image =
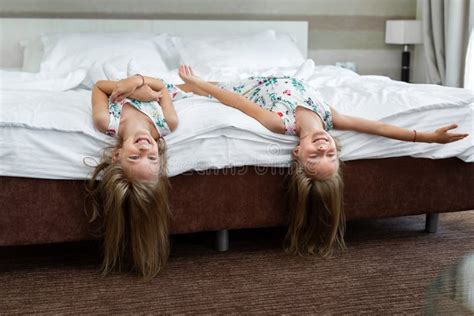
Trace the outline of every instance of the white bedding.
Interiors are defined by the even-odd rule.
[[[102,148],[113,143],[110,138],[94,130],[91,119],[90,90],[67,90],[77,86],[80,73],[60,78],[56,76],[45,77],[0,71],[0,126],[2,133],[0,141],[0,175],[39,178],[62,179],[86,179],[93,169],[85,165],[83,160],[86,156],[98,161]],[[474,118],[474,94],[467,90],[429,85],[416,85],[397,82],[384,77],[360,76],[347,70],[331,66],[316,66],[310,60],[299,69],[271,69],[262,73],[294,74],[316,88],[327,101],[342,113],[373,119],[378,119],[407,128],[428,131],[454,122],[459,124],[458,131],[472,134],[467,139],[446,145],[410,143],[350,132],[333,131],[342,143],[342,160],[403,156],[435,158],[457,157],[468,162],[474,162],[473,122]],[[178,129],[167,138],[169,153],[169,174],[173,176],[191,170],[200,170],[245,165],[286,166],[290,159],[290,154],[297,141],[295,137],[271,133],[253,119],[236,110],[204,97],[195,97],[174,102],[180,121]],[[224,74],[215,73],[207,74],[206,78],[215,80],[249,76],[257,73],[233,73],[228,71]],[[164,78],[173,81],[177,80],[175,73],[163,74]],[[30,79],[28,83],[23,84],[25,77]]]

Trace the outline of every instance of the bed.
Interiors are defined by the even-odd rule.
[[[208,80],[226,81],[253,75],[279,74],[298,77],[317,89],[324,99],[344,113],[379,120],[416,130],[430,130],[454,122],[459,124],[459,131],[473,133],[474,94],[466,90],[429,85],[407,84],[379,76],[361,76],[351,71],[328,65],[318,65],[307,59],[307,23],[288,21],[202,21],[15,19],[1,19],[0,122],[0,246],[20,245],[84,240],[92,238],[84,211],[84,194],[85,182],[104,147],[111,145],[111,140],[92,128],[90,101],[90,86],[96,79],[118,79],[137,72],[160,77],[170,82],[179,82],[174,66],[181,61],[191,64]],[[172,233],[216,231],[218,250],[228,248],[228,230],[286,225],[284,178],[296,137],[272,134],[252,119],[209,98],[194,96],[174,103],[180,120],[178,130],[167,138],[171,181]],[[371,218],[427,214],[426,231],[436,232],[439,213],[474,209],[474,145],[472,136],[459,142],[445,145],[403,143],[368,135],[335,131],[342,144],[346,187],[344,198],[347,219]],[[136,48],[134,56],[119,54],[121,48],[112,49],[118,32],[120,40]],[[270,45],[276,45],[276,52],[263,56],[255,54]],[[86,59],[94,55],[94,43],[109,43],[99,49],[93,63]],[[74,52],[82,51],[87,46],[86,57],[76,58]]]

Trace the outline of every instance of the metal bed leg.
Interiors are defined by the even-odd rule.
[[[229,245],[228,230],[221,230],[216,232],[216,250],[220,252],[223,252],[228,250],[229,249]]]
[[[432,214],[426,214],[425,231],[429,233],[436,233],[438,228],[439,219],[439,215],[438,213],[434,213]]]

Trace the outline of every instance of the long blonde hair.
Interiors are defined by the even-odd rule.
[[[344,238],[345,224],[345,218],[343,210],[343,186],[342,169],[340,166],[330,179],[322,180],[316,180],[309,177],[305,172],[303,165],[297,158],[291,162],[288,180],[289,225],[285,240],[285,249],[288,253],[301,255],[312,254],[318,254],[324,257],[331,256],[335,247],[345,248]]]
[[[132,268],[146,279],[156,276],[166,263],[170,252],[169,239],[169,228],[170,211],[168,198],[170,186],[166,171],[166,146],[164,140],[160,138],[158,145],[160,160],[160,173],[156,182],[146,182],[138,181],[126,176],[120,164],[112,162],[112,150],[105,150],[100,162],[96,167],[87,186],[87,190],[90,206],[89,218],[91,223],[97,223],[99,232],[103,238],[103,257],[101,269],[104,275],[116,269]],[[100,175],[102,180],[97,181]]]

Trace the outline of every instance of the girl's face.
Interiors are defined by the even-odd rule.
[[[114,151],[112,159],[113,162],[118,162],[124,169],[125,174],[129,177],[139,180],[148,181],[152,182],[157,181],[160,170],[160,160],[157,141],[153,138],[148,131],[137,131],[135,134],[131,135],[123,141],[122,146]]]
[[[335,142],[331,135],[323,130],[321,130],[300,139],[300,142],[293,151],[294,156],[300,160],[308,176],[314,179],[321,180],[325,180],[331,177],[339,168],[339,163],[338,154]]]

